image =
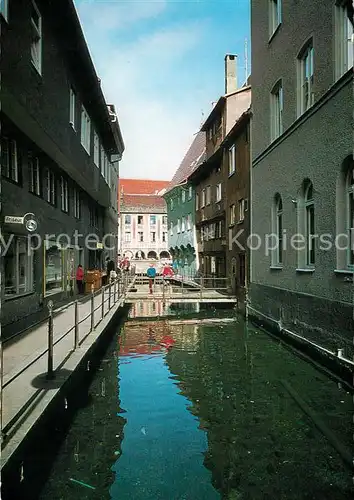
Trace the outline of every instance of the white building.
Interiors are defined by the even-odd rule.
[[[120,238],[119,245],[119,255],[126,256],[131,260],[143,261],[146,260],[158,260],[171,257],[168,251],[168,238],[167,209],[165,201],[162,196],[169,181],[154,181],[131,179],[120,179],[119,213],[120,217],[119,224],[120,228],[119,233]]]

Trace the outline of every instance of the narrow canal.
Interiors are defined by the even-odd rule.
[[[306,402],[343,448],[351,451],[352,435],[352,396],[336,382],[263,332],[246,324],[231,311],[210,311],[200,319],[186,319],[178,315],[174,318],[146,320],[133,316],[115,336],[89,389],[87,403],[75,416],[41,494],[41,500],[111,499],[118,500],[281,499],[306,499],[335,500],[352,498],[351,470],[338,452],[299,404],[297,397]]]

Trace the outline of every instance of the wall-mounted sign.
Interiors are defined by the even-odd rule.
[[[23,224],[24,222],[24,217],[12,216],[5,216],[5,220],[4,221],[5,223],[16,224]]]
[[[99,249],[103,249],[103,244],[102,243],[98,243],[97,241],[97,245],[96,248]]]
[[[32,213],[27,213],[23,216],[5,216],[4,219],[4,223],[7,224],[13,224],[24,225],[27,231],[29,232],[33,232],[37,229],[38,225],[35,215]]]

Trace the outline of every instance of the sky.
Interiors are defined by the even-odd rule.
[[[120,177],[127,178],[171,180],[201,125],[212,109],[212,105],[224,92],[224,56],[228,54],[238,54],[238,85],[242,85],[245,80],[245,38],[248,40],[248,64],[250,68],[250,39],[249,0],[74,0],[85,36],[107,103],[115,105],[125,145],[125,149],[120,167]]]

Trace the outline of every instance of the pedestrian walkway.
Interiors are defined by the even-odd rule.
[[[44,382],[48,367],[48,319],[30,331],[26,335],[22,335],[6,343],[3,348],[2,430],[6,432],[18,419],[22,412],[40,392],[45,392],[38,382],[42,377]],[[83,343],[92,330],[92,326],[96,327],[113,307],[117,308],[124,304],[127,290],[132,286],[134,278],[123,286],[117,282],[110,287],[106,287],[95,293],[93,297],[86,301],[77,303],[77,349]],[[54,311],[53,324],[53,370],[59,369],[75,350],[75,302]]]

